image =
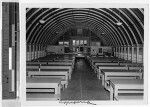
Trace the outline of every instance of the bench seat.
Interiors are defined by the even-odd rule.
[[[53,94],[41,93],[27,93],[27,101],[55,101],[60,100],[60,95]]]

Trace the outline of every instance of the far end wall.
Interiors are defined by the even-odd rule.
[[[111,53],[112,51],[112,47],[108,47],[96,46],[91,46],[91,55],[102,55],[106,52]]]
[[[47,46],[46,51],[47,49],[48,54],[49,53],[53,52],[52,53],[60,54],[64,54],[64,46]]]

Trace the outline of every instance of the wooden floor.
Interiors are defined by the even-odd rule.
[[[77,59],[76,61],[75,68],[73,72],[71,81],[69,83],[68,88],[63,91],[62,90],[61,96],[61,100],[109,100],[109,92],[104,89],[101,84],[101,80],[98,80],[96,76],[96,74],[94,74],[94,72],[91,68],[89,64],[84,60],[86,59]]]

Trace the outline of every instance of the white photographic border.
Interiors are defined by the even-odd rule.
[[[26,77],[25,79],[26,75],[26,19],[25,14],[26,16],[26,12],[24,9],[29,6],[31,6],[31,8],[38,6],[40,7],[47,6],[49,7],[47,8],[52,8],[56,7],[61,8],[69,7],[73,8],[77,7],[82,8],[88,7],[86,8],[106,8],[111,7],[120,8],[124,7],[128,8],[133,7],[137,8],[136,7],[140,8],[140,7],[144,8],[144,72],[144,84],[145,82],[144,88],[145,92],[144,92],[146,95],[144,97],[145,100],[142,102],[134,102],[134,103],[129,101],[127,102],[123,102],[99,101],[94,101],[96,102],[90,101],[96,104],[103,105],[112,105],[113,103],[114,107],[116,104],[122,105],[126,104],[128,105],[132,104],[139,105],[143,106],[143,104],[147,106],[147,104],[149,101],[147,97],[149,96],[148,90],[149,88],[148,80],[149,82],[150,80],[148,77],[149,75],[148,70],[150,70],[148,64],[149,66],[149,56],[148,54],[150,49],[150,43],[148,42],[150,38],[149,37],[149,7],[149,1],[147,0],[113,0],[115,1],[109,0],[66,0],[2,0],[0,3],[0,55],[1,53],[0,58],[0,107],[2,107],[2,74],[1,76],[2,70],[2,35],[1,37],[2,31],[2,2],[19,2],[20,20],[20,84],[21,82],[20,91],[20,101],[22,106],[20,107],[31,106],[40,106],[40,107],[48,105],[65,105],[58,102],[52,101],[49,102],[45,101],[40,102],[38,101],[26,101]],[[91,1],[92,1],[92,5],[91,2]]]
[[[20,63],[21,79],[20,77],[21,83],[21,100],[22,104],[26,106],[26,105],[31,106],[39,106],[58,105],[64,105],[63,103],[59,103],[59,101],[26,101],[26,65],[26,29],[26,8],[144,8],[144,34],[147,35],[148,35],[147,22],[148,20],[146,15],[148,15],[148,7],[147,5],[135,4],[134,5],[128,4],[92,4],[79,4],[63,3],[59,4],[51,3],[24,3],[20,4],[20,26],[21,24],[20,33],[21,33],[20,40]],[[146,104],[147,102],[147,94],[144,94],[144,100],[142,101],[120,101],[116,102],[112,101],[90,101],[91,103],[99,105],[104,104],[139,104]],[[145,52],[144,53],[144,84],[144,93],[147,93],[147,72],[145,71],[149,71],[147,69],[147,57],[146,59],[147,53],[147,45],[148,45],[146,40],[148,40],[148,36],[144,36],[144,48]],[[65,101],[68,102],[70,101]],[[81,104],[80,102],[79,104]]]

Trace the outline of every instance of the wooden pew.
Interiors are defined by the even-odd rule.
[[[72,62],[48,62],[49,65],[72,65]]]
[[[96,65],[95,64],[97,63],[102,63],[104,65],[119,65],[119,63],[123,63],[125,61],[123,60],[110,57],[105,58],[107,57],[99,58],[95,57],[97,58],[89,58],[88,56],[88,59],[92,68],[96,71],[95,67],[96,69]],[[100,64],[100,65],[101,65],[102,64]],[[124,66],[125,66],[125,65],[124,64]]]
[[[95,66],[104,65],[114,65],[127,66],[132,68],[132,67],[136,69],[137,68],[138,69],[139,68],[143,68],[143,66],[138,64],[130,63],[126,63],[112,62],[97,62],[96,61]]]
[[[74,69],[74,65],[75,61],[74,59],[71,61],[63,61],[65,60],[59,61],[54,61],[56,62],[52,61],[44,61],[40,62],[42,61],[34,62],[27,62],[27,66],[36,65],[40,65],[38,66],[43,65],[66,65],[70,66],[68,65],[72,66],[73,70]]]
[[[122,66],[128,67],[128,70],[143,70],[143,67],[141,66],[136,66],[135,64],[131,65],[133,64],[127,64],[113,63],[108,62],[110,63],[108,63],[104,62],[106,63],[102,63],[98,62],[100,63],[95,63],[94,68],[97,70],[98,67],[101,66],[113,66],[111,67],[119,66],[124,67]]]
[[[143,67],[143,64],[141,63],[120,63],[120,65],[124,65],[131,66]]]
[[[60,99],[60,95],[53,94],[41,93],[27,93],[26,96],[27,97],[27,101],[55,101]]]
[[[102,73],[102,84],[106,90],[109,90],[109,80],[112,79],[142,79],[142,73],[137,71],[138,70],[118,70],[110,69],[106,69],[101,71]]]
[[[26,65],[28,66],[40,66],[38,67],[45,66],[70,66],[73,70],[74,68],[74,67],[73,63],[67,62],[49,62],[46,64],[47,63],[43,64],[45,63],[40,63],[36,64],[38,63],[32,63]]]
[[[42,64],[55,63],[73,63],[75,61],[73,60],[44,60],[42,61],[33,61],[35,62],[31,61],[29,61],[28,60],[27,65],[30,64]]]
[[[64,69],[70,70],[69,71],[69,79],[71,79],[72,69],[70,66],[41,66],[41,69],[61,69],[59,70]]]
[[[106,65],[102,66],[98,66],[97,70],[95,71],[97,71],[97,75],[98,79],[100,79],[102,75],[101,70],[109,69],[120,70],[128,70],[128,67],[124,66],[114,65]]]
[[[30,92],[50,92],[50,89],[54,89],[54,94],[58,96],[55,96],[57,100],[59,100],[61,95],[60,88],[61,90],[61,79],[59,78],[39,78],[41,79],[37,78],[30,78],[27,77],[26,81],[27,79],[26,89],[27,93]]]
[[[68,70],[69,75],[69,79],[71,79],[72,69],[70,66],[42,66],[39,68],[39,66],[27,66],[27,69],[39,69],[41,70],[39,71],[44,70],[56,70],[57,71],[58,70],[60,71],[63,70],[61,71]]]
[[[26,62],[27,67],[29,65],[37,64],[38,65],[43,64],[47,64],[47,62],[36,62],[28,61],[30,62]]]
[[[49,56],[41,58],[35,60],[34,62],[54,62],[52,61],[61,62],[59,61],[71,62],[75,60],[75,57],[66,56],[62,55],[63,56],[59,56],[47,57]]]
[[[97,62],[96,61],[95,66],[104,65],[120,65],[118,63],[110,62]]]
[[[46,77],[55,78],[60,78],[63,80],[61,82],[63,86],[63,90],[65,88],[67,88],[69,79],[69,71],[68,70],[58,69],[59,70],[55,69],[56,70],[53,69],[49,70],[51,69],[46,70],[42,71],[44,70],[40,71],[38,71],[38,69],[28,69],[27,72],[27,76],[30,77],[44,77],[42,78]]]
[[[134,80],[126,79],[111,79],[110,82],[110,100],[140,100],[138,99],[142,100],[143,98],[143,90],[144,88],[143,79],[132,79]],[[136,95],[134,96],[130,93],[142,93],[142,95],[138,96]],[[126,96],[119,96],[120,93],[127,93]]]
[[[131,68],[129,65],[129,70],[143,70],[143,67],[135,67],[131,66]]]
[[[116,66],[114,65],[118,66],[119,64],[118,63],[110,62],[96,62],[93,66],[93,68],[96,74],[98,72],[99,68],[97,67],[102,66]]]
[[[75,69],[74,68],[74,63],[66,62],[53,63],[51,63],[49,62],[47,66],[66,66],[64,67],[68,66],[66,67],[71,67],[71,70]]]

